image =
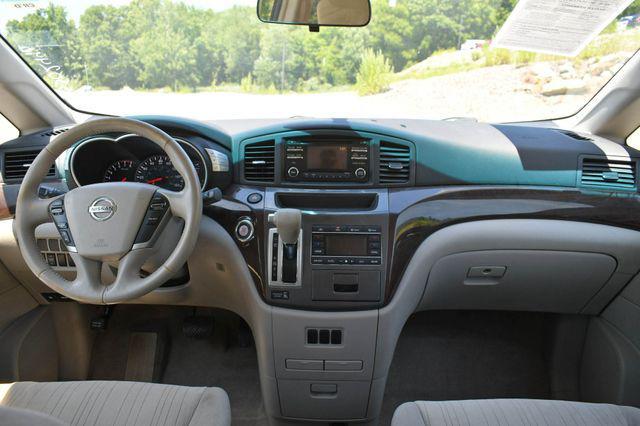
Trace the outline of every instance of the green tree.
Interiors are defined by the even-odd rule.
[[[138,83],[138,70],[140,66],[136,56],[131,51],[131,42],[137,35],[127,17],[128,8],[98,5],[88,8],[80,18],[79,34],[84,60],[84,66],[88,83],[97,86],[106,86],[112,89],[119,89],[125,86],[136,87]]]
[[[198,50],[195,41],[198,32],[189,25],[189,15],[194,16],[197,12],[194,8],[181,4],[174,4],[167,1],[161,1],[155,11],[151,12],[142,7],[141,11],[153,16],[155,22],[153,26],[140,34],[131,44],[131,52],[139,58],[141,67],[138,77],[142,85],[147,88],[170,87],[175,91],[185,87],[195,88],[199,84],[196,68]]]

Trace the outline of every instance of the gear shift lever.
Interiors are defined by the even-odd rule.
[[[301,211],[296,209],[281,209],[268,216],[268,221],[276,226],[278,231],[279,237],[283,244],[282,282],[295,283],[297,280],[297,261],[298,243],[301,227]]]

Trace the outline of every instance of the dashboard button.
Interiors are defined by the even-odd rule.
[[[49,266],[57,266],[56,255],[53,253],[47,253],[46,256],[47,262]]]
[[[251,204],[256,204],[261,202],[263,198],[262,194],[258,193],[251,193],[247,198],[247,202],[248,202]]]
[[[61,253],[56,255],[57,257],[58,265],[61,267],[67,267],[67,259],[65,254]]]
[[[273,290],[271,293],[271,295],[272,299],[287,300],[289,299],[289,291],[283,290]]]
[[[241,218],[238,222],[235,229],[235,233],[237,240],[243,243],[250,241],[253,238],[255,229],[252,221],[248,218]]]
[[[366,177],[367,173],[365,169],[363,168],[357,168],[355,172],[355,177],[361,179]]]
[[[294,178],[298,176],[299,175],[299,171],[298,168],[294,167],[290,167],[287,172],[287,175],[290,177]]]

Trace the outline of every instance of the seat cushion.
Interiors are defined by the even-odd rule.
[[[397,408],[393,417],[392,426],[409,426],[420,425],[436,426],[445,425],[449,426],[464,425],[472,426],[481,425],[540,425],[587,426],[640,425],[640,409],[631,407],[619,406],[608,404],[601,404],[561,401],[520,399],[493,399],[489,400],[475,400],[431,402],[421,401],[405,403]]]
[[[76,382],[53,382],[49,383],[21,382],[10,384],[0,384],[0,405],[30,410],[45,414],[71,425],[205,425],[226,426],[230,425],[230,408],[228,396],[224,390],[218,388],[192,387],[146,383],[110,381],[80,381]]]

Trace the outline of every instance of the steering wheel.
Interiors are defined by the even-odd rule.
[[[72,299],[92,304],[114,304],[137,298],[157,288],[176,274],[185,263],[195,247],[202,215],[202,201],[199,181],[195,170],[187,155],[174,139],[156,127],[140,121],[121,118],[107,118],[87,122],[76,126],[61,135],[44,148],[30,166],[20,187],[15,214],[15,232],[21,252],[28,266],[37,277],[53,290]],[[78,141],[88,137],[105,133],[130,133],[146,138],[161,147],[184,180],[184,188],[178,192],[166,190],[145,183],[119,182],[94,184],[76,188],[60,196],[42,200],[38,194],[39,185],[58,156]],[[54,222],[76,265],[77,273],[73,281],[67,280],[51,268],[44,260],[36,243],[35,228],[45,222]],[[182,233],[173,251],[162,265],[145,277],[139,272],[145,262],[155,251],[153,244],[172,215],[185,221]],[[119,262],[115,282],[108,285],[102,284],[101,273],[103,262]]]

